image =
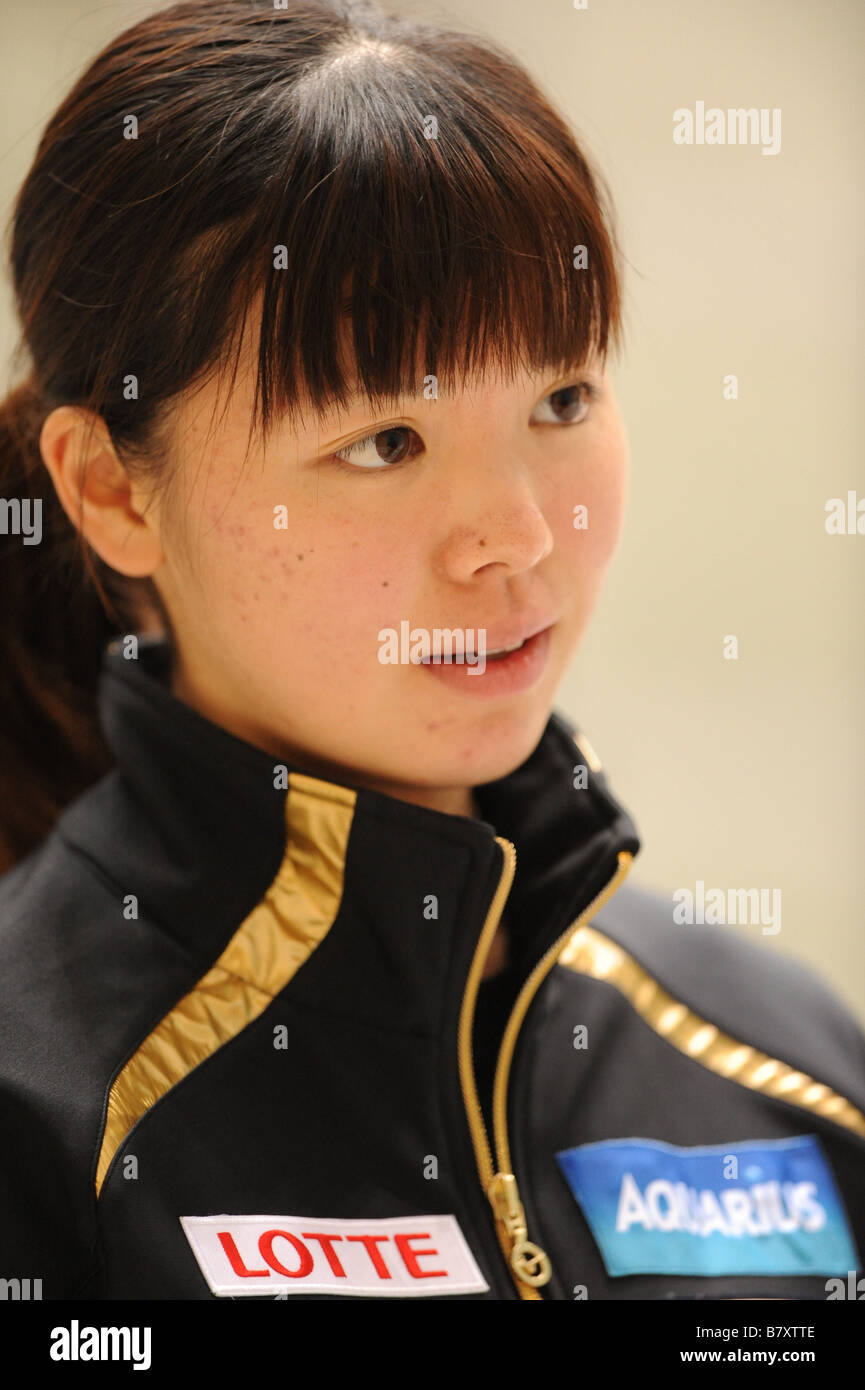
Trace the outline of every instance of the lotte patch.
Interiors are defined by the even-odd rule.
[[[479,1293],[489,1290],[454,1215],[437,1215],[376,1219],[339,1219],[292,1215],[213,1215],[180,1217],[181,1225],[212,1293],[221,1296],[317,1293],[400,1298],[441,1294]]]

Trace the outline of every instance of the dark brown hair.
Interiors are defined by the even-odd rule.
[[[71,403],[102,417],[123,463],[163,485],[171,480],[163,427],[174,396],[223,366],[240,339],[254,297],[262,305],[252,429],[342,403],[353,389],[380,406],[406,391],[406,361],[448,383],[492,367],[569,370],[593,348],[603,358],[621,335],[618,254],[600,184],[566,126],[517,61],[486,38],[392,15],[353,0],[291,0],[280,10],[269,0],[193,0],[157,12],[115,38],[88,68],[48,124],[13,211],[11,261],[29,378],[0,405],[0,498],[42,499],[43,540],[26,546],[19,535],[0,533],[0,643],[5,671],[0,706],[0,869],[22,857],[49,831],[62,807],[111,765],[95,713],[98,673],[105,641],[152,618],[169,627],[153,584],[114,573],[82,540],[59,503],[38,448],[41,424],[54,407]],[[354,354],[349,364],[337,348],[346,324]],[[585,246],[586,268],[574,268],[577,246]]]

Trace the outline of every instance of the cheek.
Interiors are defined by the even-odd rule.
[[[603,571],[611,559],[620,538],[624,514],[628,468],[627,445],[617,432],[613,437],[584,450],[577,463],[561,475],[552,519],[548,516],[557,544],[561,546],[576,572]]]
[[[288,515],[283,526],[273,526],[273,512],[257,508],[255,514],[241,518],[217,509],[205,521],[197,559],[203,603],[211,621],[229,636],[241,634],[249,646],[269,646],[273,652],[320,649],[323,642],[340,642],[344,662],[377,650],[377,632],[384,626],[394,626],[394,611],[403,615],[406,558],[394,545],[394,529],[390,523],[366,533],[359,528],[357,516],[315,514],[295,508],[296,516]]]

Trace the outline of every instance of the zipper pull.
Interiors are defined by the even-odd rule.
[[[536,1244],[528,1240],[525,1212],[519,1196],[515,1174],[498,1172],[494,1177],[486,1190],[497,1220],[505,1229],[511,1249],[506,1252],[512,1268],[521,1281],[532,1286],[546,1285],[551,1276],[551,1263],[546,1253]]]

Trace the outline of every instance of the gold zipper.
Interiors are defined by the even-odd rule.
[[[536,1289],[550,1281],[552,1265],[546,1253],[528,1238],[525,1213],[511,1166],[506,1114],[508,1078],[517,1036],[532,999],[571,935],[615,893],[634,862],[632,853],[620,851],[617,870],[600,893],[544,954],[524,983],[512,1009],[503,1036],[496,1065],[493,1092],[493,1123],[498,1170],[494,1169],[492,1153],[478,1097],[472,1057],[471,1034],[478,989],[490,947],[512,885],[516,867],[516,849],[512,842],[496,835],[505,860],[499,883],[482,929],[469,972],[458,1025],[458,1053],[460,1078],[481,1184],[493,1209],[497,1235],[521,1299],[542,1300]]]

